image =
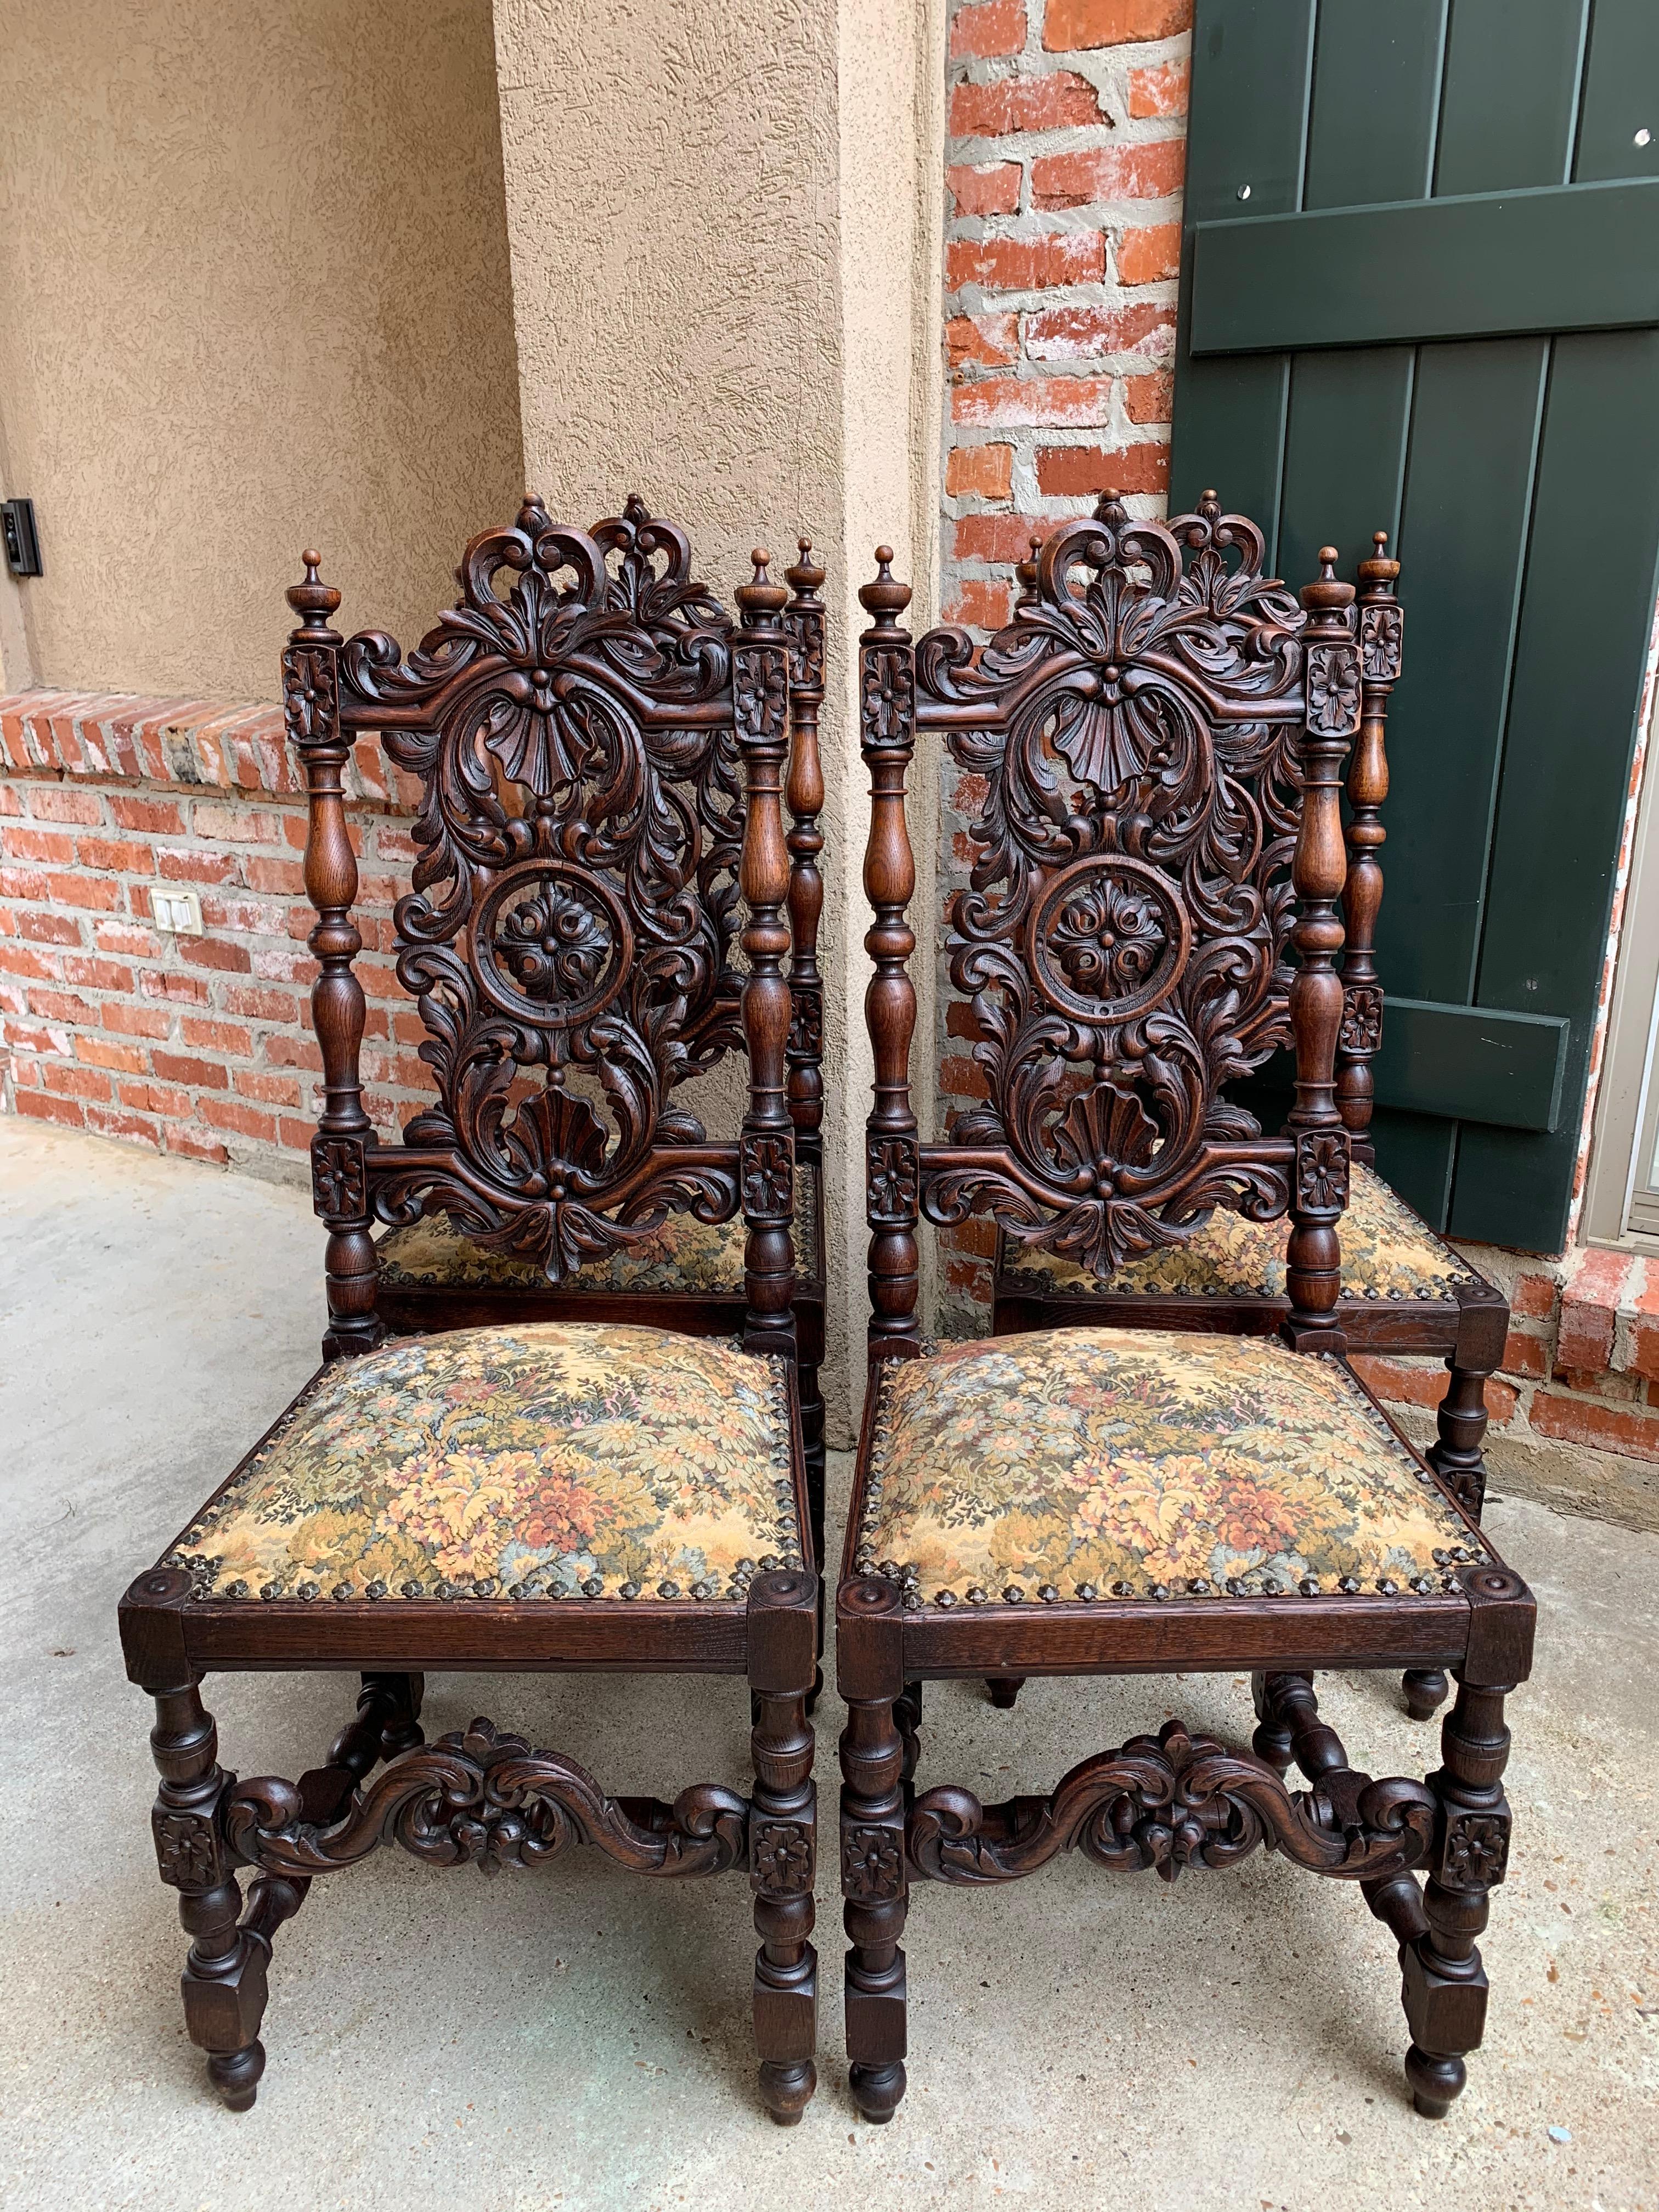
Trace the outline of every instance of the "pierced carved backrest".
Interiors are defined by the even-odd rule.
[[[782,736],[787,691],[787,642],[749,637],[692,575],[687,536],[630,498],[622,514],[585,532],[556,525],[529,498],[514,525],[473,538],[457,572],[461,596],[406,659],[394,640],[372,630],[317,651],[298,632],[284,666],[291,725],[304,750],[307,686],[335,681],[341,732],[379,730],[389,755],[422,782],[412,888],[394,908],[398,975],[418,1003],[438,1097],[406,1129],[404,1145],[369,1152],[374,1213],[393,1223],[441,1208],[480,1242],[539,1261],[556,1281],[588,1256],[647,1232],[673,1206],[720,1221],[737,1211],[736,1145],[710,1146],[700,1121],[674,1099],[678,1087],[744,1042],[735,949],[744,816],[739,724]]]
[[[865,742],[879,793],[883,750],[908,753],[904,725],[941,732],[956,763],[983,781],[969,885],[951,899],[945,945],[951,986],[971,1003],[987,1101],[959,1115],[949,1143],[921,1149],[915,1204],[940,1224],[990,1210],[1013,1241],[1057,1250],[1104,1275],[1137,1253],[1182,1238],[1218,1205],[1268,1219],[1306,1199],[1333,1220],[1346,1194],[1346,1153],[1330,1092],[1340,987],[1330,968],[1342,936],[1334,904],[1343,881],[1336,773],[1358,716],[1359,675],[1346,586],[1328,573],[1298,600],[1263,573],[1261,532],[1212,500],[1166,525],[1133,521],[1109,495],[1091,519],[1057,529],[1022,574],[1025,589],[1010,623],[978,650],[962,629],[935,629],[911,648],[884,609],[881,582],[866,589],[877,626],[865,634]],[[1224,1092],[1301,1027],[1295,1133],[1270,1137]],[[1312,1165],[1334,1124],[1324,1186]],[[1303,798],[1310,780],[1320,787],[1313,830]],[[872,1180],[872,1224],[882,1221],[879,1176]],[[882,1121],[872,1117],[872,1170]]]

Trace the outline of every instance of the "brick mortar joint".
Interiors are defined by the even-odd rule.
[[[267,786],[169,781],[147,775],[118,771],[82,775],[58,765],[15,765],[0,757],[0,785],[50,785],[96,793],[138,793],[208,803],[282,808],[292,815],[304,815],[308,803],[304,790],[278,790]],[[346,794],[346,811],[399,821],[412,820],[419,810],[415,805],[368,793]],[[209,831],[164,832],[129,830],[117,824],[118,834],[127,836],[149,836],[175,843],[210,841]],[[236,849],[271,854],[291,853],[292,848],[236,842]],[[90,829],[95,825],[74,823],[69,827]]]

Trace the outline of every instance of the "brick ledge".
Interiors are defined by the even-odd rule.
[[[303,797],[303,786],[285,740],[281,708],[270,703],[38,689],[0,696],[0,760],[15,775],[53,774],[76,780],[153,784],[186,789],[210,788],[286,798]],[[389,761],[377,734],[367,733],[355,741],[346,770],[347,799],[403,813],[419,805],[420,783]]]

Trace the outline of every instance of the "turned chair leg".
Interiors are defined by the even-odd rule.
[[[1450,1380],[1437,1413],[1437,1439],[1425,1455],[1430,1464],[1478,1523],[1480,1519],[1486,1487],[1486,1471],[1482,1445],[1489,1419],[1483,1390],[1490,1371],[1458,1365],[1455,1357],[1448,1359]],[[1407,1671],[1402,1684],[1407,1711],[1413,1720],[1428,1721],[1444,1702],[1449,1688],[1447,1674],[1438,1668]]]
[[[922,1683],[919,1680],[906,1682],[902,1695],[895,1703],[893,1710],[894,1723],[900,1734],[904,1753],[901,1779],[906,1785],[913,1780],[919,1755],[919,1740],[922,1711]]]
[[[849,1944],[845,1969],[845,2022],[852,2093],[861,2117],[877,2125],[890,2121],[906,2089],[906,1959],[900,1945],[908,1909],[904,1774],[907,1746],[894,1710],[905,1698],[898,1592],[886,1582],[872,1578],[843,1588],[838,1609],[837,1653],[840,1686],[849,1711],[840,1747],[842,1778],[840,1827],[844,1923]]]
[[[1259,1723],[1252,1737],[1252,1749],[1282,1778],[1287,1773],[1293,1754],[1293,1730],[1290,1714],[1276,1693],[1280,1685],[1298,1684],[1312,1686],[1312,1674],[1276,1674],[1271,1676],[1258,1671],[1250,1676],[1251,1698]]]
[[[1486,1470],[1482,1446],[1489,1419],[1484,1393],[1490,1370],[1475,1370],[1460,1365],[1453,1357],[1447,1361],[1450,1379],[1437,1413],[1437,1439],[1425,1455],[1429,1463],[1477,1523],[1480,1520],[1486,1486]]]
[[[207,2053],[209,2076],[228,2109],[241,2112],[252,2107],[266,2057],[258,2033],[267,1997],[266,1964],[270,1942],[240,1926],[241,1895],[221,1831],[221,1805],[232,1780],[216,1764],[216,1729],[194,1686],[155,1693],[157,1720],[149,1741],[161,1782],[152,1818],[161,1881],[179,1893],[179,1920],[192,1940],[180,1984],[186,2027],[191,2040]]]
[[[1481,2043],[1489,1987],[1476,1941],[1488,1922],[1488,1891],[1504,1878],[1512,1820],[1501,1785],[1510,1741],[1503,1717],[1505,1688],[1476,1688],[1460,1681],[1454,1706],[1443,1725],[1443,1768],[1429,1778],[1442,1808],[1433,1859],[1420,1901],[1420,1927],[1403,1897],[1367,1899],[1371,1907],[1401,1935],[1402,2000],[1412,2039],[1404,2065],[1417,2112],[1435,2120],[1444,2117],[1468,2080],[1464,2056]]]
[[[782,2126],[797,2125],[816,2088],[817,1954],[810,1939],[815,1920],[816,1790],[812,1778],[815,1739],[806,1711],[815,1671],[818,1617],[816,1600],[805,1608],[793,1600],[809,1578],[784,1571],[762,1579],[750,1596],[749,1677],[754,1717],[750,1750],[756,1777],[750,1819],[750,1861],[755,1927],[762,1940],[754,1967],[753,2014],[761,2094],[772,2120]]]
[[[267,2059],[258,2033],[268,1996],[268,1969],[275,1932],[298,1911],[309,1889],[309,1880],[254,1872],[244,1914],[240,1887],[224,1845],[220,1810],[233,1780],[217,1765],[216,1726],[194,1687],[155,1693],[158,1723],[150,1741],[161,1782],[152,1817],[161,1878],[179,1892],[181,1923],[193,1938],[180,1984],[188,2033],[208,2054],[209,2075],[228,2107],[240,2112],[252,2106]],[[323,1766],[308,1773],[299,1786],[314,1817],[331,1818],[372,1767],[423,1742],[418,1718],[424,1687],[421,1675],[365,1674],[355,1717],[337,1736]]]
[[[994,1708],[1005,1711],[1013,1709],[1025,1679],[1022,1677],[1008,1678],[986,1678],[986,1687]]]
[[[1413,1720],[1425,1722],[1431,1718],[1449,1694],[1449,1685],[1447,1674],[1442,1669],[1412,1669],[1402,1675],[1402,1686],[1408,1715]]]

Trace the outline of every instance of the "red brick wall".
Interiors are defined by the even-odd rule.
[[[1006,621],[1030,538],[1088,509],[1103,488],[1123,491],[1133,513],[1162,514],[1166,495],[1191,0],[958,0],[949,22],[945,301],[948,393],[942,599],[946,618],[982,631]],[[945,1237],[939,1326],[957,1334],[986,1327],[994,1231],[978,1218]],[[946,1112],[980,1094],[963,1012],[945,995],[941,1017],[941,1105]],[[963,827],[979,803],[975,778],[947,775],[940,860],[943,891],[962,884],[969,855]]]
[[[1659,1261],[1626,1251],[1581,1247],[1554,1261],[1482,1246],[1468,1246],[1469,1258],[1509,1296],[1512,1317],[1502,1367],[1486,1387],[1491,1421],[1487,1452],[1495,1486],[1509,1484],[1553,1503],[1642,1528],[1659,1528]],[[1439,1361],[1361,1358],[1355,1362],[1381,1396],[1425,1437],[1432,1431],[1428,1415],[1441,1400],[1446,1376]]]
[[[319,1058],[309,1025],[308,988],[315,965],[304,941],[316,917],[303,894],[304,805],[275,707],[36,692],[0,699],[0,1084],[9,1111],[204,1159],[272,1169],[308,1146]],[[391,971],[391,908],[413,860],[406,821],[416,788],[371,745],[358,744],[350,776],[349,819],[364,872],[356,915],[366,948],[356,966],[368,1000],[363,1067],[369,1113],[384,1135],[392,1135],[431,1093],[427,1071],[414,1054],[423,1031]],[[200,896],[204,934],[173,936],[153,927],[149,892],[157,883],[188,886]]]

